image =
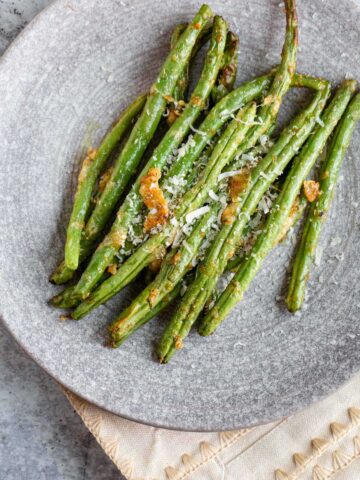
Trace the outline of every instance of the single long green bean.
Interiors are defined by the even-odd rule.
[[[360,94],[357,94],[351,101],[346,110],[337,127],[326,157],[322,165],[319,173],[320,193],[319,197],[312,203],[306,219],[300,244],[295,257],[288,293],[286,300],[289,311],[294,312],[301,308],[304,299],[307,281],[309,277],[311,266],[313,262],[322,226],[326,218],[330,208],[338,177],[341,165],[348,147],[355,127],[360,118]]]
[[[212,100],[216,103],[233,89],[234,84],[236,79],[238,62],[238,55],[239,37],[234,33],[230,31],[227,35],[226,45],[225,49],[224,54],[223,64],[217,80],[211,94]]]
[[[189,311],[184,301],[183,302],[184,297],[177,307],[176,314],[167,325],[156,348],[156,353],[159,359],[160,363],[168,363],[172,357],[178,349],[176,344],[180,344],[183,348],[183,340],[187,337],[194,322],[193,316],[189,316]],[[201,304],[205,305],[207,298],[207,293],[205,290],[197,293],[196,300]],[[186,291],[187,293],[189,290],[189,285]]]
[[[188,62],[184,68],[176,83],[172,96],[175,101],[184,100],[184,97],[187,86],[188,80]],[[181,35],[187,27],[187,24],[181,23],[175,27],[172,33],[170,43],[170,49],[172,50],[176,45]]]
[[[174,90],[172,97],[173,101],[168,106],[169,111],[166,119],[169,126],[171,126],[180,114],[186,105],[185,100],[188,87],[189,73],[190,64],[191,62],[205,43],[211,38],[212,24],[210,24],[203,30],[194,46],[190,60],[186,65],[181,76],[179,78]],[[181,29],[186,28],[186,24],[179,24],[174,30],[171,41],[171,45],[175,44],[177,36],[181,33]]]
[[[258,238],[246,262],[242,264],[225,290],[212,308],[203,319],[199,328],[199,334],[204,335],[209,335],[214,332],[229,312],[243,296],[247,288],[259,269],[263,260],[273,247],[281,229],[289,214],[292,205],[300,190],[301,186],[315,163],[325,144],[344,112],[356,87],[356,81],[346,80],[338,89],[334,97],[324,112],[321,118],[321,125],[317,126],[314,132],[294,162],[287,177],[283,188],[274,205],[268,218],[264,229]]]

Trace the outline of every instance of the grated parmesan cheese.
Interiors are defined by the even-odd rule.
[[[190,124],[190,129],[194,132],[198,134],[203,136],[207,136],[206,132],[202,131],[198,129],[197,129],[191,125]]]
[[[208,206],[203,206],[187,214],[185,218],[187,224],[189,224],[193,222],[196,219],[202,216],[207,213],[210,209],[210,207]]]
[[[212,190],[210,189],[208,193],[210,198],[215,201],[219,201],[220,197]]]
[[[269,137],[266,135],[261,135],[259,139],[259,142],[262,147],[263,147],[267,144]]]
[[[271,180],[271,178],[264,172],[260,172],[260,176],[266,179],[267,180]]]
[[[241,169],[239,170],[230,171],[222,173],[218,176],[218,180],[219,182],[223,180],[224,179],[240,174],[242,171]]]

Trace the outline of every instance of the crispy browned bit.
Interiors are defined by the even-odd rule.
[[[178,117],[179,117],[186,106],[186,103],[182,100],[178,100],[180,101],[174,102],[173,106],[170,107],[169,112],[167,119],[167,124],[172,125]]]
[[[175,265],[180,261],[181,257],[181,253],[179,252],[177,252],[173,257],[171,261],[173,265],[174,264]]]
[[[106,247],[107,244],[114,245],[116,249],[120,249],[123,245],[126,239],[126,235],[123,232],[115,231],[110,234],[104,239],[103,243]]]
[[[294,217],[296,215],[299,210],[300,204],[299,197],[297,197],[292,206],[290,210],[289,217]]]
[[[156,273],[160,270],[162,263],[162,258],[160,257],[158,258],[156,258],[150,262],[149,266],[149,270],[154,273]]]
[[[174,340],[175,340],[174,344],[176,349],[178,350],[183,348],[183,343],[182,338],[178,335],[176,335]]]
[[[150,211],[145,220],[144,225],[144,231],[147,232],[158,226],[165,224],[167,220],[169,213],[167,202],[161,189],[158,182],[161,176],[161,172],[159,168],[150,168],[146,175],[141,178],[140,194],[145,204]]]
[[[229,192],[232,203],[239,199],[239,195],[245,191],[249,183],[250,179],[250,172],[247,168],[243,168],[241,172],[231,177],[229,181]]]
[[[250,172],[247,168],[243,168],[241,172],[229,178],[229,193],[231,201],[226,207],[222,213],[221,220],[223,224],[228,225],[232,224],[235,220],[236,216],[236,211],[238,206],[237,203],[241,194],[245,191],[249,183],[251,177]]]
[[[122,324],[127,322],[129,317],[133,314],[133,313],[132,309],[128,314],[128,315],[123,318],[119,323],[115,325],[111,325],[108,327],[108,331],[114,333],[120,329],[121,329],[122,325]]]
[[[320,188],[319,183],[313,180],[306,180],[308,181],[304,181],[303,186],[304,194],[306,198],[309,202],[313,202],[319,196],[320,192]]]
[[[150,305],[153,306],[155,304],[157,296],[158,296],[159,292],[160,291],[156,288],[155,288],[151,290],[148,298]]]
[[[191,103],[198,107],[202,108],[204,106],[204,102],[203,101],[200,97],[195,96],[191,98]]]
[[[112,171],[113,171],[113,167],[111,166],[102,174],[99,180],[98,187],[99,192],[101,193],[103,192],[108,181],[111,177]]]
[[[271,105],[274,99],[272,94],[270,94],[265,97],[263,101],[263,105]]]
[[[174,109],[171,109],[167,118],[167,121],[169,125],[171,125],[175,122],[179,115],[179,114],[178,110]]]
[[[149,213],[144,223],[144,231],[147,232],[151,232],[152,229],[165,224],[168,216],[168,212],[167,208],[162,208],[153,213]]]
[[[234,65],[227,65],[222,71],[220,80],[222,84],[227,85],[230,83],[234,75],[236,68]]]
[[[163,98],[169,103],[175,102],[175,99],[170,95],[164,95],[164,97]]]
[[[236,203],[229,203],[225,208],[222,213],[221,220],[222,224],[229,225],[233,223],[236,217],[236,213],[237,207]]]
[[[88,170],[97,153],[97,150],[90,147],[89,147],[87,151],[87,154],[83,162],[79,175],[78,179],[79,183],[80,184],[84,181],[87,175]]]
[[[235,254],[235,249],[234,249],[230,251],[229,251],[227,255],[228,259],[231,259]]]
[[[276,240],[275,245],[278,243],[282,242],[285,238],[289,230],[293,225],[296,217],[299,211],[300,205],[299,197],[297,197],[292,206],[290,210],[289,215],[283,225],[279,233],[278,239]]]
[[[117,271],[117,265],[114,263],[108,266],[107,270],[111,275],[115,275]]]
[[[161,267],[164,258],[166,254],[166,247],[163,245],[159,245],[152,253],[152,260],[149,265],[149,270],[155,273],[159,271]]]
[[[153,258],[163,259],[165,256],[167,252],[166,247],[162,244],[158,246],[152,251]]]

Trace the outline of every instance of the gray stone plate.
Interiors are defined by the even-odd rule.
[[[137,284],[81,322],[58,322],[59,312],[47,305],[47,301],[58,289],[48,283],[48,276],[62,256],[65,228],[69,215],[80,159],[86,145],[97,145],[108,127],[135,95],[148,88],[168,48],[169,35],[176,22],[188,20],[199,6],[191,0],[131,1],[59,0],[46,9],[19,37],[2,59],[0,71],[1,206],[0,227],[1,251],[0,292],[1,311],[7,327],[32,357],[57,380],[84,398],[121,416],[155,425],[188,430],[221,430],[256,424],[287,415],[326,395],[351,377],[360,367],[359,337],[360,282],[358,206],[359,130],[355,135],[343,169],[343,179],[337,191],[330,217],[322,236],[323,257],[310,282],[307,308],[299,317],[288,314],[277,297],[282,295],[286,277],[286,266],[294,248],[292,241],[280,246],[270,256],[240,305],[212,337],[207,339],[191,334],[184,349],[166,366],[160,366],[152,357],[153,346],[171,312],[151,322],[134,335],[118,350],[103,348],[105,326],[141,287]],[[299,2],[300,35],[299,70],[325,76],[337,83],[346,74],[360,78],[360,11],[357,3],[347,0],[315,0],[311,2]],[[224,15],[241,35],[239,82],[267,70],[278,61],[284,30],[284,14],[279,0],[229,1],[213,0],[213,9]],[[307,100],[306,95],[290,93],[284,110],[287,115]]]

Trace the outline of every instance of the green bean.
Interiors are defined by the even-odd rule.
[[[122,192],[131,174],[138,164],[146,148],[152,137],[166,107],[167,97],[172,95],[177,81],[189,59],[195,43],[201,32],[205,27],[212,14],[211,9],[204,4],[181,36],[175,47],[169,54],[156,81],[150,90],[150,95],[142,113],[131,134],[129,139],[115,164],[112,176],[100,198],[84,230],[85,239],[96,238],[102,231]]]
[[[163,263],[160,271],[156,277],[132,302],[109,327],[109,331],[113,346],[119,346],[132,332],[136,330],[152,317],[148,316],[155,307],[163,301],[164,297],[174,290],[179,283],[186,274],[192,262],[196,257],[205,236],[216,218],[215,215],[219,208],[219,205],[213,205],[196,224],[191,233],[178,248],[174,247],[168,254]]]
[[[203,308],[208,298],[215,287],[217,278],[223,271],[229,258],[229,253],[221,263],[220,260],[220,252],[223,245],[233,254],[236,249],[233,245],[235,239],[229,236],[235,219],[234,213],[239,207],[239,202],[233,202],[223,213],[227,212],[226,224],[222,229],[210,248],[209,254],[198,268],[196,277],[191,288],[187,291],[163,336],[171,335],[169,341],[160,342],[160,345],[166,345],[167,350],[158,347],[159,358],[163,362],[167,362],[173,354],[176,348],[175,341],[181,336],[181,332],[186,335]],[[289,0],[285,2],[287,23],[281,63],[277,69],[271,87],[264,100],[258,116],[258,124],[251,128],[239,149],[238,153],[244,153],[255,145],[259,138],[272,127],[277,116],[281,104],[282,98],[290,86],[295,71],[297,44],[297,21],[295,1]],[[274,149],[281,149],[281,142],[287,143],[288,139],[281,138]],[[270,156],[269,162],[275,164],[273,156]],[[211,284],[211,289],[203,286],[207,284]],[[251,184],[251,180],[246,183]],[[247,220],[251,216],[246,216]]]
[[[341,165],[350,142],[352,134],[356,125],[360,118],[360,94],[357,94],[350,103],[347,108],[337,127],[326,157],[323,163],[319,174],[320,192],[319,197],[311,204],[310,209],[305,221],[303,234],[301,240],[294,262],[289,289],[286,301],[289,311],[294,312],[301,308],[305,294],[306,284],[310,274],[311,265],[314,259],[315,254],[322,226],[325,220],[331,204],[337,181]]]
[[[281,229],[289,214],[292,205],[300,190],[301,186],[312,168],[330,136],[345,110],[356,87],[356,82],[347,80],[338,89],[333,99],[321,117],[321,125],[317,126],[314,132],[294,162],[286,179],[284,186],[273,207],[263,231],[258,238],[246,261],[242,264],[229,284],[216,303],[203,319],[199,329],[200,335],[211,335],[229,312],[243,296],[247,288],[259,269],[263,260],[273,247]]]
[[[204,102],[210,93],[220,68],[226,39],[227,23],[220,17],[215,17],[212,39],[210,48],[206,58],[202,75],[193,93],[189,104],[182,114],[168,131],[154,152],[151,158],[135,182],[130,192],[121,206],[109,233],[97,248],[80,280],[75,288],[74,295],[84,299],[89,295],[94,286],[126,240],[128,228],[132,220],[139,212],[143,204],[140,192],[141,179],[154,167],[161,169],[174,149],[179,145],[186,135],[194,121],[204,107]],[[90,217],[88,224],[92,221]]]
[[[238,53],[239,39],[237,35],[232,32],[228,32],[227,36],[226,45],[224,53],[223,65],[219,74],[216,84],[213,89],[211,96],[214,103],[216,103],[231,91],[232,91],[236,79],[238,62]]]
[[[233,120],[227,128],[216,145],[206,166],[199,179],[193,187],[185,194],[174,214],[178,224],[189,213],[199,208],[207,197],[209,191],[216,183],[218,175],[221,171],[224,165],[231,161],[235,154],[239,143],[251,126],[251,120],[255,113],[255,105],[251,104],[238,114],[238,118]],[[167,229],[153,236],[142,245],[138,249],[118,270],[115,275],[111,277],[103,283],[90,296],[84,308],[92,307],[91,309],[106,301],[123,288],[146,266],[151,262],[159,248],[164,244],[167,238],[175,233],[177,227],[169,225]],[[245,122],[239,123],[237,119],[243,119]]]
[[[110,154],[131,125],[135,116],[142,110],[145,104],[147,95],[140,95],[122,114],[116,124],[106,136],[98,149],[88,153],[83,164],[79,174],[77,190],[75,196],[73,208],[67,230],[67,235],[65,249],[65,263],[68,268],[72,270],[76,270],[78,266],[78,262],[80,251],[80,244],[81,236],[84,226],[85,218],[89,208],[92,193],[96,182],[108,159]]]

